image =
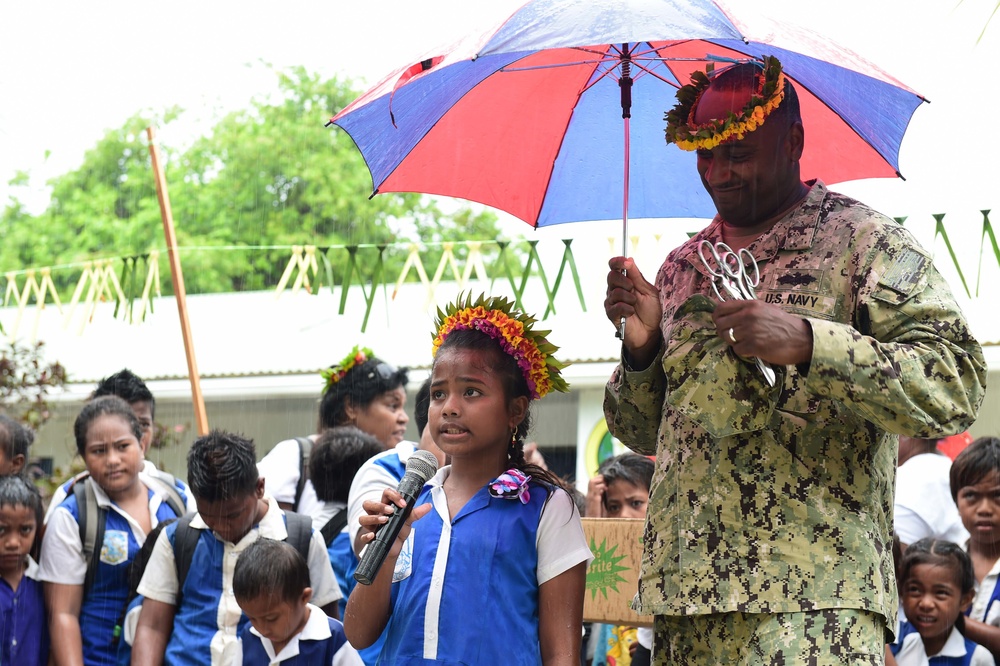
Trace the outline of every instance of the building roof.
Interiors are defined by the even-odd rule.
[[[361,330],[366,306],[361,288],[355,285],[349,290],[344,315],[339,314],[341,293],[323,289],[317,295],[300,291],[227,293],[187,296],[187,310],[198,373],[204,381],[240,378],[242,390],[253,386],[286,387],[295,393],[307,375],[318,393],[320,370],[340,360],[356,343],[371,348],[376,354],[395,365],[415,368],[415,379],[431,365],[431,334],[436,308],[453,299],[461,291],[455,283],[440,283],[432,294],[424,284],[403,284],[393,298],[393,285],[377,289],[365,331]],[[43,308],[26,307],[18,319],[18,308],[0,308],[0,322],[9,334],[16,329],[19,342],[44,341],[44,359],[63,363],[73,384],[93,385],[102,378],[126,366],[147,381],[160,382],[178,380],[186,387],[188,370],[176,298],[167,296],[154,299],[153,310],[141,323],[129,323],[114,316],[115,303],[98,303],[89,319],[80,303],[72,310],[64,303],[61,311],[51,303]],[[595,307],[592,297],[585,312],[571,284],[566,284],[554,299],[558,312],[536,325],[553,331],[549,339],[560,348],[559,358],[587,368],[567,370],[567,377],[581,379],[599,369],[602,384],[618,357],[620,345],[600,303]],[[541,281],[530,280],[525,290],[524,306],[541,320],[547,301]],[[469,284],[470,291],[512,296],[510,285],[496,282],[491,290],[488,284]]]
[[[412,380],[421,380],[430,364],[431,334],[436,308],[452,300],[461,290],[513,297],[513,289],[505,277],[492,282],[476,279],[465,285],[444,281],[433,288],[418,282],[376,287],[366,330],[361,330],[366,307],[363,290],[355,284],[348,290],[344,315],[339,314],[341,291],[324,288],[315,295],[299,290],[193,295],[186,298],[195,358],[205,394],[243,396],[249,391],[296,394],[319,394],[319,370],[340,360],[356,343],[368,347],[390,363],[413,368]],[[115,303],[98,302],[91,313],[81,303],[71,310],[64,302],[61,311],[51,303],[42,308],[0,308],[0,321],[8,335],[16,332],[19,342],[45,341],[45,360],[62,362],[76,387],[71,393],[87,392],[100,379],[126,366],[156,386],[156,395],[189,395],[188,369],[176,302],[172,295],[154,299],[152,312],[139,324],[114,318]],[[552,330],[551,341],[560,347],[559,358],[573,363],[564,373],[575,387],[603,385],[619,356],[620,344],[602,308],[606,287],[607,257],[618,251],[587,249],[574,242],[586,311],[581,305],[567,269],[554,302],[558,313],[544,317],[547,304],[546,287],[539,278],[531,278],[523,290],[523,306],[540,320],[538,327]],[[986,305],[987,298],[966,299],[960,290],[954,290],[976,336],[985,346],[990,368],[1000,368],[1000,309]],[[657,242],[636,245],[633,238],[633,251],[650,281],[670,244]]]

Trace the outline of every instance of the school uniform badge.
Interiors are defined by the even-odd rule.
[[[109,530],[105,532],[100,554],[101,562],[111,565],[116,565],[126,562],[128,558],[128,536],[125,531]]]

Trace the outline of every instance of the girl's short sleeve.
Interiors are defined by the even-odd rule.
[[[537,581],[539,586],[582,562],[588,563],[594,558],[586,542],[580,517],[575,504],[569,494],[560,488],[555,488],[543,508],[536,539],[538,557],[537,572]]]
[[[82,585],[86,578],[87,564],[83,557],[83,547],[79,532],[79,525],[67,508],[61,505],[53,512],[47,525],[41,551],[38,575],[38,580],[67,585]]]

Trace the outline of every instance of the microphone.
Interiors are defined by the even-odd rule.
[[[405,522],[411,512],[424,485],[438,470],[438,461],[435,455],[427,451],[420,450],[413,453],[408,459],[404,475],[400,481],[397,490],[403,498],[406,504],[405,508],[394,506],[393,514],[388,517],[388,521],[379,528],[373,541],[369,543],[361,555],[359,563],[354,575],[356,581],[365,585],[371,585]]]

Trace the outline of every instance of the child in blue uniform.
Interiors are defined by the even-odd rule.
[[[1000,437],[982,437],[975,440],[955,458],[950,471],[950,490],[965,528],[970,534],[964,546],[973,564],[976,584],[976,592],[970,608],[966,611],[965,634],[979,644],[990,650],[995,659],[1000,658],[1000,566]]]
[[[214,430],[194,441],[187,455],[188,479],[199,512],[167,527],[157,539],[137,590],[144,598],[137,623],[131,663],[138,666],[169,664],[173,666],[216,666],[229,661],[238,648],[240,634],[248,622],[233,594],[232,580],[238,555],[259,538],[296,541],[307,560],[315,603],[332,616],[337,616],[337,601],[341,597],[322,538],[307,518],[282,511],[273,498],[264,494],[264,478],[259,478],[253,441],[234,433]],[[188,553],[188,568],[181,572],[182,553]],[[301,542],[303,522],[307,523],[307,539]]]
[[[296,549],[286,543],[262,538],[246,548],[237,560],[233,578],[233,590],[237,601],[251,623],[241,634],[241,649],[228,666],[361,666],[362,662],[356,651],[347,641],[340,621],[326,616],[322,610],[310,603],[312,594],[307,563]]]
[[[20,474],[0,475],[0,665],[15,664],[19,666],[47,666],[49,654],[49,637],[43,598],[42,585],[36,579],[37,565],[30,557],[42,519],[42,504],[39,492],[30,480]]]
[[[974,573],[971,561],[962,548],[952,542],[931,538],[924,538],[906,547],[899,567],[901,600],[907,620],[901,624],[896,643],[890,648],[898,666],[993,666],[995,662],[987,649],[964,636],[964,611],[969,607],[974,595]]]
[[[645,519],[649,500],[649,491],[655,463],[648,457],[631,452],[626,452],[602,462],[596,474],[588,483],[588,517]],[[652,629],[594,623],[592,628],[595,644],[592,666],[631,666],[638,663],[650,663],[650,649],[652,642]]]
[[[553,475],[524,461],[523,443],[530,425],[530,403],[552,390],[569,390],[559,371],[562,365],[551,356],[556,348],[531,326],[535,320],[515,310],[506,299],[481,297],[475,303],[463,298],[440,314],[435,341],[428,426],[438,447],[453,461],[425,485],[409,519],[371,585],[356,585],[348,602],[344,626],[351,643],[359,648],[373,643],[385,628],[385,641],[378,663],[399,665],[432,663],[503,664],[579,664],[585,572],[590,556],[575,503]],[[389,487],[378,501],[366,501],[362,538],[368,544],[395,506],[405,505],[397,491]]]
[[[157,468],[153,461],[145,457],[153,442],[155,411],[155,398],[143,380],[126,368],[100,380],[91,395],[91,399],[112,395],[122,398],[130,405],[135,413],[142,430],[142,436],[139,442],[144,458],[140,474],[144,481],[151,481],[158,487],[164,485],[186,503],[186,509],[191,512],[196,510],[193,498],[189,492],[185,482]],[[44,522],[47,524],[52,513],[66,498],[76,481],[85,476],[86,471],[75,477],[69,479],[55,489],[51,498]]]
[[[421,436],[418,443],[402,441],[393,448],[382,452],[365,462],[354,476],[348,495],[348,516],[347,534],[354,558],[351,567],[352,574],[358,563],[357,558],[365,546],[360,540],[361,532],[360,516],[365,516],[364,503],[369,500],[380,500],[385,487],[396,487],[404,475],[410,456],[420,449],[433,453],[438,460],[438,466],[445,464],[445,456],[435,444],[427,426],[430,397],[430,377],[428,377],[417,391],[414,404],[414,421]],[[374,643],[358,651],[366,666],[375,666],[384,641],[381,635]],[[349,582],[353,590],[354,580],[352,576]]]
[[[313,527],[324,535],[331,564],[343,595],[339,607],[341,618],[344,614],[347,599],[355,583],[353,577],[358,561],[352,548],[347,523],[347,509],[348,495],[353,479],[363,464],[383,451],[382,443],[374,437],[353,426],[338,426],[324,431],[317,440],[309,458],[308,471],[321,509],[313,515]]]
[[[91,400],[83,407],[74,424],[76,444],[89,472],[89,478],[76,481],[87,485],[87,494],[106,517],[103,539],[93,547],[100,558],[95,567],[84,553],[84,544],[80,531],[81,508],[73,491],[51,515],[42,544],[39,579],[44,581],[51,635],[59,638],[51,646],[57,664],[113,665],[116,660],[113,644],[114,629],[128,592],[127,568],[144,542],[147,534],[162,520],[177,517],[162,491],[150,486],[140,476],[144,458],[140,443],[142,428],[131,406],[116,395]]]

